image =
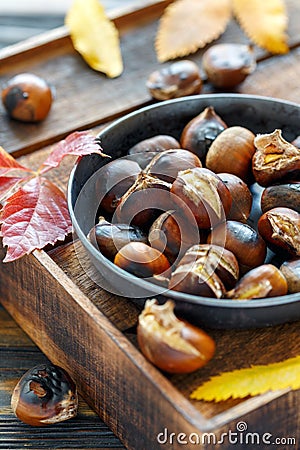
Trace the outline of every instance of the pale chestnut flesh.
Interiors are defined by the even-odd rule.
[[[160,306],[156,300],[147,300],[144,308],[139,317],[137,332],[138,343],[141,350],[146,358],[161,370],[171,373],[190,373],[206,365],[213,356],[215,352],[215,342],[206,332],[185,321],[178,319],[174,313],[174,304],[171,300]]]

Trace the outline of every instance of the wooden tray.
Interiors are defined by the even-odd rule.
[[[76,254],[81,254],[80,243],[70,241],[48,251],[38,251],[13,263],[1,265],[0,277],[1,303],[52,362],[66,367],[76,381],[81,394],[111,428],[128,448],[151,450],[162,448],[166,429],[168,434],[166,448],[182,448],[182,442],[190,436],[199,437],[199,448],[231,448],[232,442],[225,438],[223,444],[216,442],[223,433],[242,431],[238,422],[245,422],[249,432],[259,434],[270,433],[274,437],[297,437],[300,391],[277,391],[251,398],[216,403],[190,401],[189,393],[209,377],[222,371],[279,361],[299,354],[300,323],[286,324],[270,328],[254,330],[207,330],[217,341],[216,357],[204,368],[191,375],[179,376],[165,376],[146,361],[137,348],[135,330],[139,308],[128,299],[117,297],[104,291],[94,284],[79,262]],[[0,52],[0,82],[20,71],[35,72],[48,79],[56,87],[57,95],[52,111],[43,123],[36,125],[20,124],[9,120],[1,109],[0,122],[1,145],[16,156],[25,155],[20,160],[31,167],[37,167],[49,152],[52,144],[76,129],[93,128],[96,133],[102,125],[114,118],[151,101],[145,87],[145,80],[150,72],[159,66],[152,45],[157,27],[157,19],[168,2],[144,2],[148,4],[141,10],[114,15],[121,34],[125,71],[119,79],[110,80],[88,68],[73,49],[70,39],[65,29],[56,30],[28,43]],[[299,23],[300,11],[295,1],[289,1],[289,8],[293,11],[290,27],[291,45],[296,48],[284,57],[269,57],[260,51],[256,52],[259,63],[257,70],[236,92],[263,94],[300,102],[300,87],[296,75],[300,68],[298,45],[300,41]],[[52,176],[59,186],[65,187],[72,164],[69,158]],[[220,40],[245,42],[245,37],[233,22]],[[201,63],[201,51],[190,58]],[[208,83],[204,88],[204,92],[212,91]],[[291,94],[287,85],[296,87]],[[195,448],[190,442],[185,448]]]

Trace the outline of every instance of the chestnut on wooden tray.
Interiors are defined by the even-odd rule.
[[[139,346],[143,354],[155,365],[162,370],[171,373],[190,373],[206,365],[213,356],[215,352],[215,342],[206,332],[191,324],[176,317],[174,313],[174,304],[171,300],[160,306],[155,299],[147,301],[143,310],[138,319],[137,336]]]

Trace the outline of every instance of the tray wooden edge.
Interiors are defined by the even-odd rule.
[[[144,429],[146,435],[149,428],[147,421],[151,419],[152,439],[154,434],[160,432],[162,423],[170,429],[177,429],[191,432],[204,433],[218,429],[289,393],[289,390],[271,392],[246,400],[242,403],[209,419],[205,418],[166,378],[147,361],[127,338],[118,330],[111,323],[76,285],[67,276],[45,251],[35,251],[33,254],[9,264],[3,264],[0,271],[1,303],[16,321],[52,362],[66,368],[73,377],[81,394],[126,445],[138,445],[133,429]],[[154,444],[148,435],[149,447]],[[139,416],[143,407],[143,419]]]
[[[59,48],[63,42],[67,40],[71,43],[70,33],[67,26],[63,25],[54,29],[44,32],[20,42],[3,48],[0,51],[0,60],[2,63],[7,62],[11,59],[16,60],[22,57],[22,60],[27,53],[39,53],[42,49],[48,50]],[[115,8],[107,13],[107,17],[114,22],[120,32],[128,26],[132,26],[136,21],[143,20],[147,17],[147,21],[151,20],[151,16],[157,18],[172,1],[173,0],[145,0],[143,5],[136,1],[119,8]]]

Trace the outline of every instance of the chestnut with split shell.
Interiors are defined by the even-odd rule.
[[[170,193],[171,184],[167,182],[142,171],[138,176],[135,182],[125,193],[121,198],[115,211],[113,222],[121,223],[125,223],[143,228],[148,226],[156,218],[158,209],[164,211],[169,210],[171,206]]]
[[[274,208],[268,211],[261,216],[258,221],[258,231],[267,243],[270,248],[278,251],[279,248],[294,257],[300,257],[300,214],[296,211],[292,209],[283,207],[277,207],[279,208]]]
[[[14,389],[11,400],[11,405],[14,412],[19,419],[25,423],[35,426],[44,426],[53,424],[64,421],[76,416],[78,405],[78,399],[76,385],[68,374],[63,368],[49,364],[42,364],[27,371],[20,380]]]
[[[220,178],[213,172],[205,168],[195,168],[179,172],[177,177],[172,185],[171,190],[175,203],[177,198],[186,203],[187,207],[193,214],[200,229],[207,229],[214,226],[219,222],[223,222],[231,207],[232,198],[229,191]]]
[[[139,347],[146,358],[161,370],[171,373],[190,373],[206,365],[214,355],[216,346],[214,341],[209,335],[199,328],[185,321],[178,319],[174,313],[174,303],[170,300],[165,302],[163,305],[159,305],[155,299],[146,301],[144,309],[139,317],[137,332],[137,336]]]
[[[251,270],[241,278],[233,290],[227,292],[227,298],[241,300],[255,299],[273,297],[284,295],[286,295],[288,291],[287,282],[282,272],[278,268],[271,264],[265,264]]]
[[[210,297],[221,298],[224,296],[226,289],[232,288],[238,280],[239,274],[239,268],[237,260],[233,253],[219,246],[207,244],[193,245],[188,249],[175,270],[172,274],[170,279],[169,288],[173,290],[190,294]]]
[[[263,186],[268,186],[276,183],[285,181],[286,182],[294,180],[300,173],[300,150],[292,144],[286,141],[283,137],[281,129],[277,129],[269,134],[260,134],[255,137],[254,143],[256,150],[252,160],[252,169],[256,182]]]

